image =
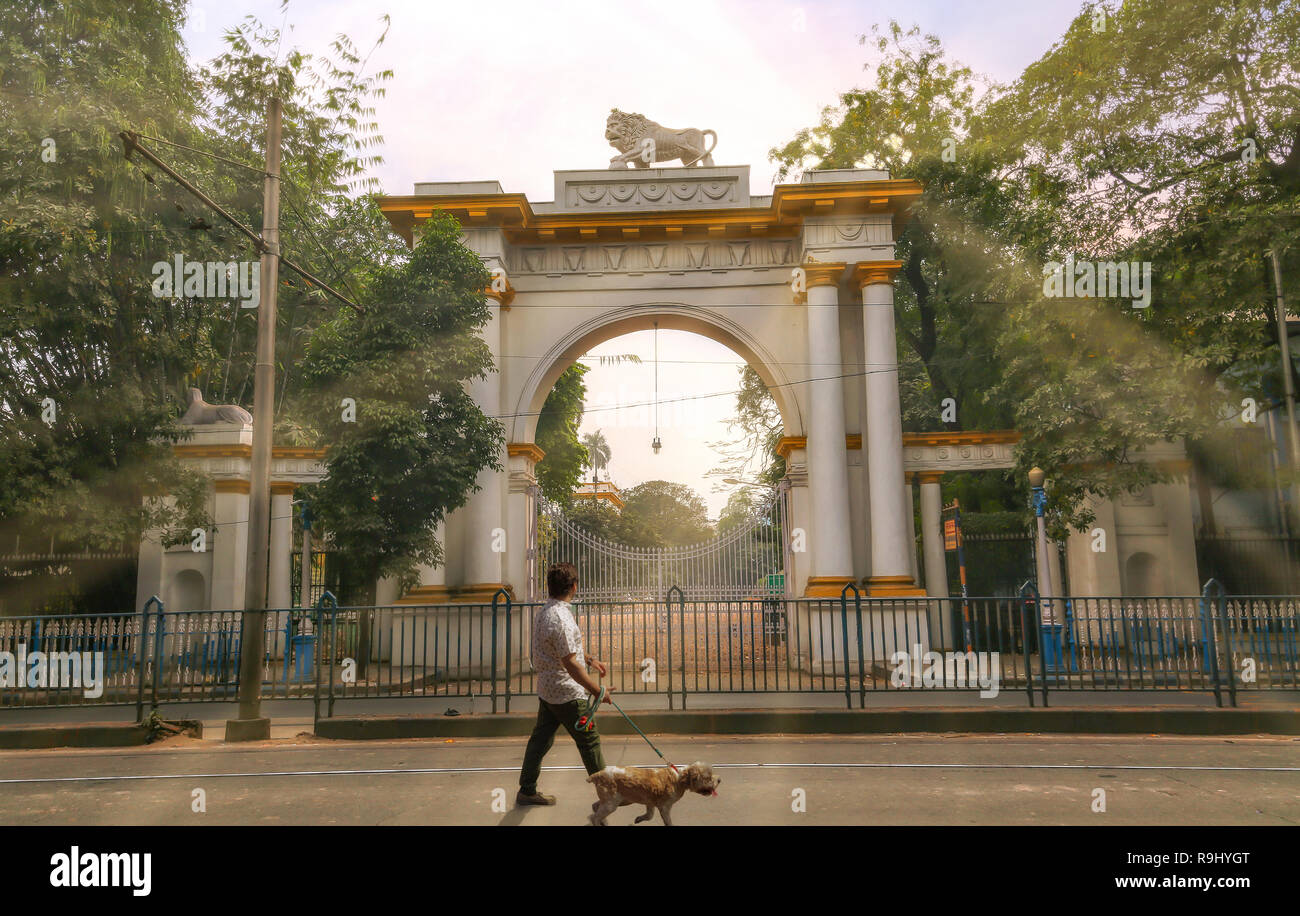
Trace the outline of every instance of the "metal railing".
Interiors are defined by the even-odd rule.
[[[1176,691],[1213,693],[1219,705],[1236,705],[1239,692],[1300,688],[1300,596],[1229,596],[1212,580],[1200,596],[1040,598],[1028,583],[1016,598],[867,598],[850,584],[838,598],[689,600],[674,586],[663,601],[579,601],[573,606],[587,652],[608,665],[607,683],[623,694],[660,696],[671,710],[709,694],[842,695],[847,708],[865,707],[868,693],[935,690],[976,691],[986,697],[1022,691],[1029,705],[1046,704],[1056,692]],[[471,712],[510,712],[512,699],[535,694],[536,681],[529,660],[533,617],[541,603],[514,603],[503,589],[487,604],[338,607],[328,592],[316,608],[267,612],[262,697],[312,699],[317,717],[334,715],[340,702],[409,698],[468,700]],[[10,653],[10,671],[33,672],[33,657],[47,659],[44,677],[0,684],[0,706],[136,705],[138,715],[161,704],[235,701],[239,679],[240,612],[197,611],[167,612],[155,597],[137,614],[0,618],[0,652]],[[96,681],[93,691],[69,681],[72,653],[82,654],[82,681]],[[370,658],[357,657],[368,629]]]

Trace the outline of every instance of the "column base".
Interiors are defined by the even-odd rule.
[[[400,606],[407,605],[478,604],[490,604],[498,591],[504,588],[511,595],[511,601],[515,600],[512,586],[501,583],[478,583],[459,586],[432,585],[416,587],[393,603]]]
[[[869,597],[925,597],[926,593],[924,589],[916,585],[914,580],[911,576],[903,575],[895,576],[874,576],[867,578],[864,582]]]
[[[270,717],[226,720],[225,741],[229,743],[245,741],[270,740]]]
[[[824,598],[828,597],[839,598],[845,586],[854,583],[853,577],[821,576],[823,577],[809,577],[805,588],[804,597],[814,598]]]

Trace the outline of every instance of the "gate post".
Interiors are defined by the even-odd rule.
[[[498,608],[501,597],[505,596],[507,609],[510,604],[510,597],[505,588],[499,588],[494,594],[492,599],[491,634],[492,643],[491,652],[491,692],[492,714],[497,713],[497,656],[498,622]],[[507,675],[509,670],[509,658],[507,653]]]
[[[1211,578],[1203,585],[1199,606],[1202,631],[1203,667],[1208,663],[1213,679],[1213,687],[1217,707],[1223,707],[1220,680],[1220,671],[1217,655],[1217,642],[1214,631],[1214,623],[1209,614],[1209,603],[1213,591],[1216,602],[1218,597],[1224,594],[1223,586],[1217,579]]]
[[[674,584],[665,595],[667,628],[669,633],[669,709],[673,710],[672,701],[673,696],[672,673],[673,669],[671,651],[671,605],[674,593],[676,593],[680,608],[680,620],[683,648],[683,675],[681,681],[681,709],[686,710],[686,684],[687,680],[685,669],[685,623],[684,619],[685,609],[683,589]]]
[[[1026,681],[1026,690],[1030,708],[1034,707],[1032,664],[1030,658],[1030,633],[1027,614],[1028,602],[1031,596],[1034,603],[1036,621],[1040,619],[1038,605],[1039,595],[1031,581],[1026,581],[1019,591],[1018,600],[1022,625],[1022,657]],[[1043,690],[1044,700],[1044,706],[1048,706],[1046,693],[1047,689],[1044,676]]]
[[[506,623],[505,646],[506,663],[505,682],[505,713],[510,713],[511,688],[512,640],[512,602],[507,599],[506,610]]]
[[[859,695],[860,709],[865,707],[865,696],[862,637],[861,628],[862,620],[860,591],[855,583],[849,581],[842,589],[840,597],[842,623],[846,688],[846,699],[848,708],[852,709],[849,658],[849,644],[847,626],[847,593],[852,589],[855,599],[859,680]]]
[[[1226,650],[1225,655],[1227,666],[1227,673],[1230,704],[1234,709],[1237,705],[1235,680],[1236,674],[1233,662],[1232,639],[1226,605],[1226,591],[1220,583],[1218,591],[1217,600],[1220,621],[1223,631]]]
[[[142,607],[140,623],[140,631],[137,641],[138,682],[137,687],[137,721],[143,723],[144,719],[143,714],[144,688],[146,676],[145,645],[148,627],[149,612],[151,605],[156,605],[161,612],[164,605],[158,595],[152,595]]]
[[[327,717],[333,717],[334,699],[334,665],[336,652],[337,632],[337,598],[328,590],[324,590],[321,597],[315,606],[319,616],[324,610],[329,609],[331,623],[328,649],[329,655],[329,678],[327,688]],[[317,659],[318,681],[319,677],[320,657],[325,648],[323,639],[318,635]],[[324,632],[318,629],[319,635]]]

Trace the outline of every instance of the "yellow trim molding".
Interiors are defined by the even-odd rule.
[[[479,583],[460,586],[450,586],[434,585],[417,587],[404,595],[393,604],[402,606],[421,605],[464,604],[479,604],[490,605],[495,594],[504,587],[510,595],[511,601],[515,600],[512,586],[499,583]]]
[[[854,583],[853,577],[809,577],[804,593],[804,597],[815,598],[831,597],[839,598],[845,586]]]
[[[270,485],[270,491],[272,495],[292,495],[299,485],[297,482],[289,481],[273,481]]]
[[[241,494],[246,495],[250,493],[251,487],[249,480],[235,479],[216,479],[214,482],[214,492],[220,494]]]
[[[911,576],[900,575],[898,576],[872,576],[865,580],[869,597],[925,597],[925,589],[916,586]]]

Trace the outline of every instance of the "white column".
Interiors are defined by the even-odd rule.
[[[504,473],[485,467],[476,478],[480,489],[470,495],[466,505],[464,543],[465,556],[463,585],[470,587],[482,586],[494,592],[503,582],[503,552],[493,548],[500,546],[500,536],[503,529]],[[469,387],[471,397],[487,417],[501,416],[501,336],[499,295],[488,295],[490,318],[480,331],[492,355],[493,366],[486,378],[474,380]]]
[[[869,488],[870,492],[872,576],[869,581],[869,591],[874,595],[915,595],[923,593],[915,585],[912,573],[911,543],[908,539],[910,506],[905,506],[901,419],[892,281],[900,261],[859,263],[854,276],[862,287],[865,348],[865,383]]]
[[[286,609],[292,607],[291,586],[291,558],[293,543],[292,493],[295,485],[291,483],[271,483],[271,508],[268,580],[268,608],[273,609]]]
[[[845,585],[853,581],[852,551],[843,386],[843,365],[839,328],[838,283],[845,270],[845,264],[806,264],[807,280],[808,364],[806,368],[808,412],[807,458],[811,504],[811,574],[805,594],[811,596],[838,596]]]
[[[507,445],[509,479],[509,487],[506,512],[508,540],[505,563],[506,581],[517,601],[529,600],[530,588],[537,583],[537,571],[532,561],[536,556],[534,542],[536,509],[533,490],[536,485],[535,466],[546,454],[535,443],[511,443]]]
[[[924,561],[924,582],[926,593],[931,597],[945,598],[949,596],[946,560],[942,529],[942,506],[940,480],[940,473],[921,472],[920,477],[920,500]]]
[[[916,539],[916,521],[914,509],[914,486],[913,475],[905,471],[904,480],[904,500],[908,532],[908,543],[909,571],[914,583],[919,581],[919,572],[917,564]]]
[[[214,499],[213,518],[216,530],[212,572],[211,602],[213,610],[242,610],[245,606],[245,593],[249,508],[249,484],[247,480],[219,479],[214,482]]]

